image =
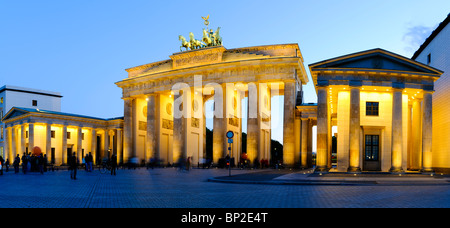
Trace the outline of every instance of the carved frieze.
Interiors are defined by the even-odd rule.
[[[162,128],[170,130],[173,130],[173,120],[163,119],[162,120]]]
[[[277,80],[282,81],[285,79],[293,79],[295,75],[295,67],[288,65],[263,66],[259,65],[253,65],[244,67],[240,66],[230,67],[218,70],[212,71],[199,72],[195,75],[202,75],[203,85],[212,82],[219,83],[224,83],[236,81],[243,82],[253,82],[259,79],[262,80]],[[172,86],[178,83],[188,83],[195,80],[193,78],[194,74],[185,75],[188,73],[180,72],[182,73],[168,75],[167,77],[160,77],[156,80],[149,79],[149,81],[138,82],[123,86],[123,93],[124,97],[141,94],[157,92],[160,91],[171,90]]]
[[[200,122],[199,118],[196,118],[192,117],[191,120],[191,127],[198,128],[200,128]]]

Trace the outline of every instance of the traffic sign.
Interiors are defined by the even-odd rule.
[[[234,132],[233,131],[229,131],[226,133],[226,137],[229,139],[233,138],[234,136]]]

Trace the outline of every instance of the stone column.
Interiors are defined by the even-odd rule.
[[[205,159],[204,161],[206,162],[206,157],[207,159],[206,152],[206,133],[207,135],[206,128],[206,120],[205,105],[206,101],[207,103],[207,98],[204,96],[202,96],[203,102],[202,100],[202,105],[203,123],[202,127],[203,131],[203,158]]]
[[[81,163],[82,159],[82,127],[78,127],[77,130],[77,141],[76,145],[77,149],[77,157],[80,161]]]
[[[111,156],[114,152],[114,138],[115,132],[114,130],[110,130],[108,135],[109,139],[109,146],[107,152],[110,151],[109,153],[106,153],[106,155],[109,159]]]
[[[48,123],[46,125],[46,150],[45,152],[48,158],[52,157],[51,156],[51,125],[52,124]]]
[[[307,118],[301,118],[301,168],[308,168],[308,164],[307,160],[308,156],[308,135],[309,119]]]
[[[412,134],[411,139],[411,151],[410,155],[411,159],[411,169],[414,170],[420,170],[422,167],[422,133],[422,129],[421,124],[423,116],[422,117],[421,107],[421,103],[419,99],[415,99],[413,100],[412,111],[412,115],[411,120],[412,118],[411,131]]]
[[[123,154],[122,145],[123,147],[122,142],[123,144],[122,135],[122,129],[117,129],[117,151],[118,163],[123,162]]]
[[[394,88],[393,97],[392,104],[393,102],[392,115],[392,137],[391,154],[392,158],[391,163],[392,161],[390,172],[403,172],[402,165],[402,161],[403,135],[402,131],[403,127],[402,122],[402,89]]]
[[[432,165],[432,91],[424,91],[423,105],[423,109],[422,132],[422,155],[423,159],[422,164],[422,172],[433,172]]]
[[[159,117],[156,113],[156,109],[160,107],[156,107],[157,102],[156,99],[158,99],[158,95],[154,94],[152,94],[147,96],[147,136],[146,141],[147,139],[146,146],[147,155],[151,158],[159,158],[159,153],[157,153],[159,146],[158,147],[159,138],[159,134],[158,130],[159,128],[157,125]]]
[[[226,101],[226,88],[224,83],[220,88],[215,86],[214,95],[214,107],[213,130],[213,162],[217,164],[220,158],[224,158],[228,152],[227,147],[227,143],[225,134],[227,130]]]
[[[361,157],[360,148],[360,87],[350,87],[350,115],[349,138],[349,165],[348,172],[361,172],[360,163],[360,155]]]
[[[133,155],[133,115],[132,111],[133,99],[131,98],[125,98],[124,101],[124,118],[123,139],[123,156],[124,162],[128,162],[128,161]]]
[[[96,130],[94,127],[91,131],[91,152],[93,159],[93,164],[98,164],[96,163],[97,157],[97,135]]]
[[[328,106],[327,91],[327,87],[321,85],[318,89],[318,97],[317,120],[317,145],[316,168],[317,171],[328,171],[328,125],[329,127],[328,120]]]
[[[28,127],[29,127],[28,133],[29,135],[29,141],[28,150],[30,154],[33,150],[35,144],[34,139],[35,139],[34,134],[34,123],[29,123]]]
[[[24,155],[23,154],[26,150],[26,131],[25,124],[21,124],[21,137],[20,156]]]
[[[247,128],[247,157],[252,164],[255,158],[258,159],[258,148],[261,130],[260,129],[260,108],[258,100],[260,91],[259,90],[259,83],[248,83],[248,105]]]
[[[309,168],[313,167],[312,158],[312,145],[313,135],[312,137],[313,128],[314,124],[312,119],[309,119],[308,123],[307,142],[307,160],[308,168]]]
[[[173,162],[178,163],[180,159],[185,160],[186,156],[185,152],[186,140],[186,134],[185,136],[186,128],[186,119],[184,115],[184,111],[188,105],[184,104],[184,98],[181,90],[179,93],[174,95],[174,103],[173,136]]]
[[[7,158],[9,158],[11,165],[14,160],[14,155],[16,155],[17,151],[16,147],[17,143],[17,139],[16,134],[17,129],[13,126],[11,129],[11,149],[9,153],[8,154]]]
[[[10,154],[12,149],[12,145],[11,145],[10,141],[12,138],[12,133],[11,131],[12,127],[9,127],[5,126],[5,132],[6,134],[4,136],[5,155]]]
[[[294,132],[295,126],[295,116],[296,94],[296,81],[284,81],[284,102],[283,135],[283,164],[286,166],[293,167],[295,162],[295,130]]]
[[[101,156],[102,159],[106,159],[108,158],[109,142],[109,130],[107,129],[105,129],[104,136],[103,141],[104,139],[104,146]]]
[[[61,155],[62,159],[62,164],[67,164],[67,158],[68,160],[67,155],[67,125],[64,125],[62,131],[62,157]]]

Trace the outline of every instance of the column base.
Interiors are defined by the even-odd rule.
[[[315,168],[315,172],[328,172],[329,170],[330,169],[326,166],[318,166]]]
[[[361,168],[359,167],[349,167],[347,171],[349,173],[361,173]]]
[[[404,169],[403,171],[402,167],[392,167],[389,171],[389,172],[394,173],[404,173]]]
[[[424,168],[420,169],[420,172],[428,174],[429,173],[434,173],[434,170],[432,168],[428,168],[422,167]]]

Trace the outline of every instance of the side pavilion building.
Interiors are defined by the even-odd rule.
[[[39,147],[42,153],[47,155],[48,162],[57,165],[64,165],[68,164],[68,159],[75,151],[80,163],[86,154],[91,153],[94,160],[94,164],[99,164],[102,160],[110,157],[113,153],[117,154],[118,158],[122,158],[122,139],[123,117],[117,118],[105,119],[93,117],[47,110],[30,108],[12,107],[3,119],[6,129],[5,148],[6,146],[5,160],[8,158],[12,164],[16,155],[22,156],[23,153],[31,153],[34,147]]]
[[[344,172],[378,171],[387,172],[404,172],[408,170],[433,171],[432,132],[432,100],[434,89],[434,83],[443,72],[432,67],[382,49],[373,49],[323,61],[309,65],[312,77],[318,96],[317,110],[316,115],[312,117],[317,123],[317,148],[316,171],[327,171],[332,168],[331,157],[332,127],[337,126],[337,171]],[[310,109],[312,107],[300,106],[299,111]]]

